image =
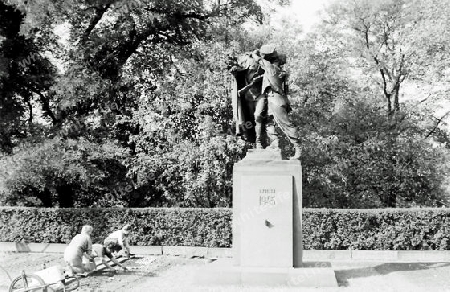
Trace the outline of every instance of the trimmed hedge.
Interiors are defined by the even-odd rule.
[[[305,249],[346,250],[344,249],[365,250],[450,250],[450,209],[441,209],[421,208],[419,209],[350,209],[346,210],[308,209],[303,211],[303,240]]]
[[[93,242],[100,242],[106,235],[127,223],[132,224],[134,230],[130,240],[132,245],[198,246],[215,247],[230,247],[232,242],[232,210],[224,208],[212,209],[180,209],[176,208],[114,209],[53,209],[31,208],[0,207],[0,241],[13,242],[25,241],[32,242],[66,243],[80,230],[82,225],[89,224],[94,227]],[[327,249],[390,250],[450,250],[450,209],[383,209],[361,210],[311,209],[303,209],[303,237],[304,249]]]
[[[133,231],[130,237],[130,244],[135,245],[197,246],[218,247],[226,247],[230,246],[232,232],[230,223],[232,214],[229,209],[198,209],[160,208],[131,209],[117,208],[89,208],[71,209],[31,208],[1,207],[0,212],[0,241],[13,242],[23,241],[30,242],[66,243],[80,231],[82,226],[88,224],[94,227],[92,236],[93,242],[102,242],[107,235],[128,223],[132,225]]]

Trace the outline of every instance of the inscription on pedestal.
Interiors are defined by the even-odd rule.
[[[293,177],[288,175],[284,176],[242,176],[241,191],[241,211],[237,221],[240,226],[241,236],[241,266],[246,267],[293,267]]]

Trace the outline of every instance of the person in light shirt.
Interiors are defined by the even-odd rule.
[[[70,276],[76,273],[81,273],[79,274],[90,272],[92,271],[92,266],[90,263],[86,264],[83,263],[83,256],[87,257],[91,263],[92,261],[92,246],[91,235],[93,230],[93,226],[86,225],[82,227],[81,232],[74,237],[66,248],[64,254],[64,259],[68,267],[68,272]]]
[[[129,236],[131,231],[131,226],[128,224],[124,226],[123,225],[122,229],[115,231],[108,236],[108,238],[117,239],[117,241],[125,255],[128,259],[130,256]]]

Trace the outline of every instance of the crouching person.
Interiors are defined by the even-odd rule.
[[[130,258],[130,251],[129,238],[131,230],[131,225],[128,224],[124,226],[123,225],[122,229],[115,231],[108,236],[108,238],[115,239],[116,239],[119,245],[122,249],[120,253],[117,254],[123,254],[125,257]]]
[[[127,270],[125,266],[124,266],[115,258],[114,253],[119,251],[123,249],[122,248],[118,243],[117,239],[113,238],[106,238],[103,244],[104,245],[98,244],[94,244],[93,246],[94,254],[101,258],[102,262],[105,266],[111,270],[115,271],[115,269],[111,267],[108,263],[108,259],[109,259],[119,267],[123,269],[125,271]]]
[[[93,229],[90,225],[83,226],[80,234],[78,234],[74,237],[66,248],[64,254],[64,260],[68,267],[68,275],[72,277],[75,273],[84,274],[93,271],[94,267],[92,264],[92,245],[91,236]],[[89,263],[83,263],[83,256],[87,257]]]

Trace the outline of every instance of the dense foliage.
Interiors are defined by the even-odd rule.
[[[343,210],[329,209],[305,209],[303,215],[303,236],[305,249],[332,249],[383,250],[450,250],[450,237],[448,231],[450,227],[450,211],[446,209],[418,209],[412,208],[410,209]]]
[[[130,209],[118,208],[104,209],[78,208],[74,209],[44,208],[13,208],[1,207],[0,212],[0,241],[14,242],[23,241],[34,242],[67,243],[80,231],[82,226],[88,224],[94,227],[92,238],[94,242],[102,242],[107,235],[127,224],[133,225],[133,231],[130,237],[130,245],[157,245],[226,247],[230,246],[232,233],[230,224],[232,215],[229,209],[216,208],[212,209],[192,208],[152,208]]]
[[[227,131],[231,128],[230,102],[227,98],[227,89],[225,53],[220,50],[221,35],[215,44],[217,31],[240,24],[247,20],[260,21],[263,12],[252,0],[224,3],[164,1],[65,1],[58,4],[51,1],[43,0],[30,3],[18,1],[1,2],[1,81],[2,97],[0,109],[7,113],[0,116],[2,125],[0,184],[1,202],[13,205],[61,206],[188,206],[203,207],[229,206],[231,199],[231,177],[232,164],[243,157],[246,145]],[[50,65],[50,78],[26,76],[19,81],[43,83],[26,94],[6,85],[17,84],[13,72],[20,65],[23,72],[35,70],[42,74]],[[9,49],[8,44],[19,41],[31,43],[21,51]]]
[[[215,247],[230,247],[232,243],[232,209],[220,208],[205,209],[201,208],[153,208],[127,209],[121,208],[101,209],[17,208],[1,207],[0,212],[0,241],[15,242],[23,241],[32,242],[66,243],[79,232],[83,224],[91,224],[94,228],[93,241],[100,241],[112,231],[121,227],[126,223],[131,223],[134,228],[130,240],[132,245],[198,246]],[[303,243],[304,249],[344,250],[349,249],[370,250],[450,250],[450,211],[446,209],[374,209],[368,210],[304,209],[302,226],[303,230]]]
[[[290,98],[294,109],[291,115],[301,131],[304,207],[374,208],[448,205],[448,135],[444,121],[450,112],[439,111],[448,95],[450,27],[448,6],[437,0],[335,1],[324,13],[320,24],[306,35],[292,14],[276,21],[274,10],[289,1],[267,1],[261,6],[254,1],[133,1],[97,0],[36,1],[2,0],[0,4],[0,204],[7,205],[55,207],[149,207],[231,207],[232,165],[243,157],[250,145],[233,134],[232,113],[229,97],[230,74],[227,70],[228,57],[258,48],[265,43],[275,43],[288,57]],[[284,140],[283,151],[290,156],[293,148]]]

